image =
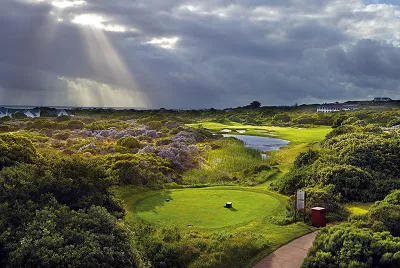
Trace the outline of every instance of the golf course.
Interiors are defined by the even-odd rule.
[[[228,189],[211,187],[212,188],[187,189],[164,191],[161,193],[140,200],[135,207],[135,211],[138,217],[149,222],[161,225],[168,225],[172,224],[181,227],[216,228],[228,227],[242,225],[248,223],[257,218],[267,217],[275,215],[278,209],[284,204],[283,200],[274,196],[259,192],[252,191],[247,189],[233,188]],[[233,208],[224,208],[225,202],[233,202]]]
[[[235,266],[250,267],[279,247],[314,230],[302,222],[288,224],[286,220],[287,206],[289,198],[274,191],[272,185],[289,171],[297,155],[312,148],[319,146],[319,142],[332,130],[328,127],[317,127],[308,129],[261,126],[249,126],[236,123],[229,125],[204,122],[190,127],[202,127],[217,133],[227,129],[232,130],[230,134],[234,134],[266,137],[286,140],[290,142],[279,150],[267,152],[267,159],[262,159],[259,151],[247,147],[243,144],[224,139],[215,142],[217,148],[204,154],[206,161],[202,167],[190,170],[183,174],[183,181],[188,185],[177,185],[156,191],[143,188],[128,186],[121,186],[116,189],[117,194],[123,201],[123,206],[126,212],[125,220],[131,227],[138,223],[145,224],[155,232],[157,237],[162,237],[169,240],[170,234],[165,238],[166,234],[171,232],[179,235],[180,243],[197,247],[199,243],[205,243],[204,258],[212,256],[210,264],[204,265],[205,259],[200,258],[194,263],[192,267],[219,267],[217,263],[228,263],[236,260]],[[247,167],[267,165],[271,167],[260,173],[261,177],[254,179],[251,184],[244,185],[236,182],[220,181],[229,174],[238,174]],[[225,248],[235,245],[217,246],[220,240],[237,241],[237,248],[251,247],[247,250],[236,254],[234,258]],[[222,256],[230,256],[231,260],[219,260],[218,254]],[[232,208],[225,208],[226,202],[232,202]],[[209,184],[202,182],[205,177]]]

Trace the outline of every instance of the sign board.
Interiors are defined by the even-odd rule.
[[[297,210],[300,210],[305,208],[305,192],[301,190],[299,190],[298,192],[297,190],[296,206]]]

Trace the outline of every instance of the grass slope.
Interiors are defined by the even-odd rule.
[[[184,173],[183,178],[184,183],[191,184],[218,183],[226,177],[233,172],[237,172],[264,162],[259,152],[253,149],[242,146],[244,145],[239,141],[234,139],[228,140],[227,139],[215,141],[215,145],[217,145],[221,148],[206,152],[204,156],[207,162],[200,168],[190,170]]]

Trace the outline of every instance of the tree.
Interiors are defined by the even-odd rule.
[[[254,109],[259,108],[261,107],[261,103],[258,101],[255,101],[251,102],[248,106],[248,108],[250,108]]]

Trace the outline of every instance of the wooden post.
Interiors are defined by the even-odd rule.
[[[305,191],[304,194],[304,206],[303,213],[304,213],[303,217],[303,221],[305,224],[306,212],[306,195],[307,195]]]
[[[294,205],[295,211],[294,218],[294,222],[297,223],[297,192],[296,190],[295,197],[295,201]]]

